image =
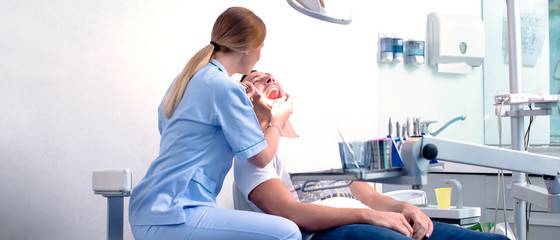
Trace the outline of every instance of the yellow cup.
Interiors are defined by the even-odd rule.
[[[437,200],[438,208],[443,209],[448,209],[450,208],[451,196],[451,192],[452,188],[436,188],[435,191]]]

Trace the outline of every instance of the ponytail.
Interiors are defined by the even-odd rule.
[[[187,86],[194,74],[209,62],[213,54],[214,50],[214,45],[210,44],[203,48],[192,57],[188,62],[174,83],[165,99],[164,108],[163,112],[164,112],[167,119],[171,118],[174,111],[180,102],[183,96]]]
[[[165,99],[163,111],[167,119],[171,118],[175,110],[182,99],[189,82],[194,75],[204,66],[209,63],[215,51],[218,51],[226,53],[231,52],[242,52],[257,49],[264,41],[266,34],[266,28],[264,23],[261,19],[248,9],[241,7],[230,7],[216,19],[211,35],[211,43],[203,48],[190,59],[174,83]]]

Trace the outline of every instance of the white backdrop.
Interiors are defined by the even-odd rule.
[[[406,105],[416,98],[396,97],[383,89],[409,89],[403,80],[425,82],[421,87],[413,86],[424,93],[423,98],[430,99],[442,89],[429,87],[436,82],[446,82],[442,87],[456,87],[472,92],[468,99],[473,105],[465,106],[438,101],[426,114],[442,121],[457,113],[466,113],[472,127],[453,130],[448,136],[482,143],[482,75],[480,71],[458,78],[433,73],[430,67],[407,68],[402,65],[384,65],[380,69],[377,63],[377,36],[380,31],[401,33],[407,36],[423,38],[427,13],[440,11],[480,14],[480,2],[467,0],[450,1],[442,0],[418,1],[412,0],[382,1],[352,0],[354,20],[349,26],[334,25],[306,17],[293,10],[284,0],[143,1],[72,1],[4,0],[0,6],[0,157],[2,163],[0,170],[0,239],[105,239],[106,199],[91,192],[91,171],[106,168],[130,168],[133,172],[133,183],[139,181],[158,152],[159,136],[157,129],[156,109],[171,80],[179,73],[189,57],[209,42],[211,28],[216,17],[229,6],[244,6],[250,8],[266,22],[268,31],[261,60],[255,68],[273,74],[295,98],[292,122],[301,137],[296,140],[284,140],[280,153],[292,170],[340,167],[337,145],[338,140],[337,125],[348,140],[380,137],[386,135],[386,116],[413,117],[415,106]],[[231,176],[226,179],[219,201],[221,207],[231,208]],[[127,219],[125,221],[125,239],[132,239]],[[464,89],[467,81],[473,81],[472,89]],[[447,114],[451,106],[455,111]]]

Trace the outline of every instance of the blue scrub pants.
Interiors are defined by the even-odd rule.
[[[135,240],[152,240],[170,239],[185,240],[190,239],[217,240],[224,239],[233,240],[237,239],[242,240],[301,240],[301,234],[297,225],[288,219],[276,216],[254,212],[208,207],[193,207],[185,210],[187,218],[187,222],[182,224],[170,225],[132,225],[131,229],[134,236]]]
[[[364,240],[378,239],[407,240],[411,239],[398,232],[387,228],[366,224],[354,224],[350,225],[346,225],[319,232],[313,236],[312,240],[328,240],[341,239]],[[431,236],[427,239],[432,240],[468,240],[477,239],[500,240],[509,240],[506,236],[495,234],[481,232],[463,228],[449,224],[433,221],[434,229]]]

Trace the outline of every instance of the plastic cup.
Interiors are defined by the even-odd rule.
[[[452,188],[436,188],[435,191],[436,196],[437,200],[438,208],[443,209],[448,209],[450,208],[451,196],[451,192]]]

